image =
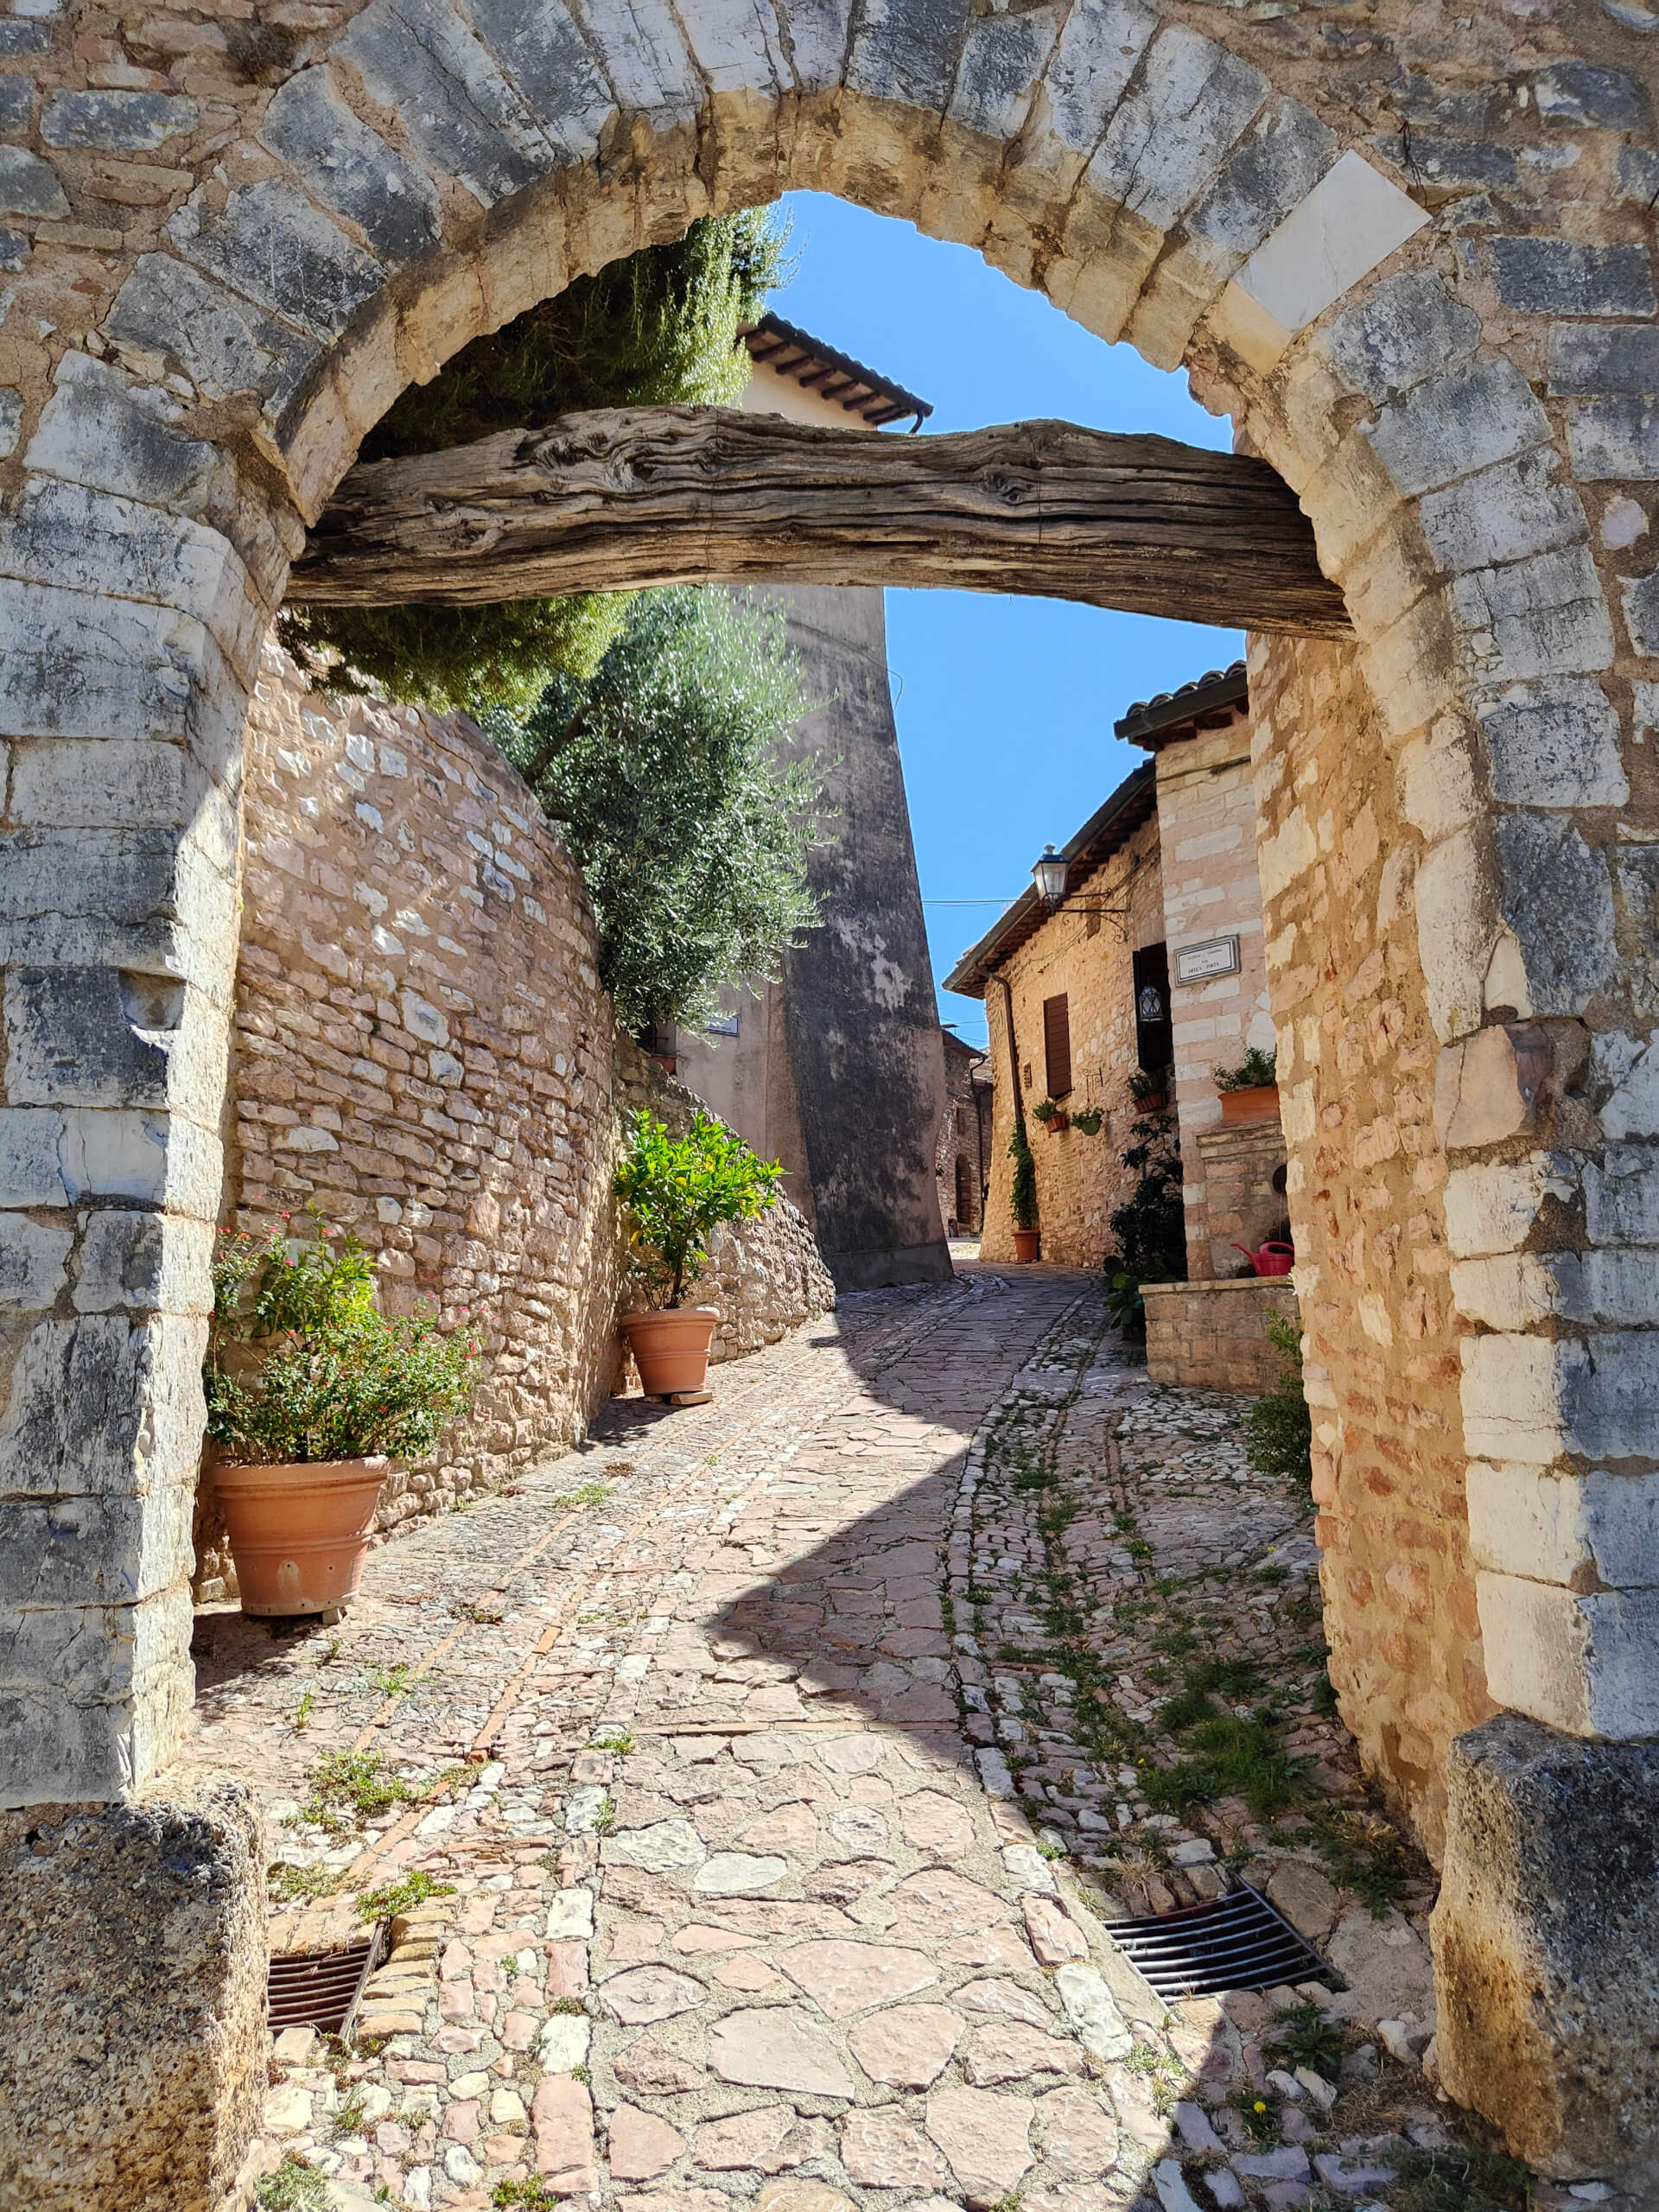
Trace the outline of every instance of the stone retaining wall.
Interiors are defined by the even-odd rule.
[[[1272,1313],[1298,1319],[1297,1300],[1287,1279],[1249,1279],[1143,1285],[1148,1371],[1154,1382],[1263,1395],[1280,1380],[1287,1363],[1266,1336],[1266,1321]]]
[[[470,722],[361,700],[333,702],[308,691],[291,660],[268,647],[250,721],[245,815],[245,882],[227,1143],[226,1219],[257,1232],[274,1218],[313,1209],[377,1251],[388,1311],[435,1302],[446,1319],[479,1328],[488,1370],[470,1418],[447,1438],[442,1459],[392,1475],[376,1521],[381,1533],[496,1488],[515,1470],[572,1442],[623,1376],[614,1315],[624,1288],[620,1233],[609,1187],[620,1109],[644,1103],[675,1122],[696,1103],[625,1039],[618,1039],[598,980],[594,918],[579,873],[521,780]],[[809,1227],[786,1202],[718,1238],[703,1290],[722,1310],[715,1360],[753,1351],[835,1302]],[[199,1492],[195,1530],[197,1600],[233,1596],[236,1585],[208,1478]]]
[[[1274,1184],[1274,1174],[1286,1165],[1286,1147],[1277,1116],[1268,1120],[1231,1126],[1217,1123],[1198,1129],[1191,1149],[1184,1148],[1184,1160],[1196,1151],[1204,1193],[1202,1211],[1187,1212],[1189,1268],[1205,1279],[1229,1278],[1248,1263],[1237,1247],[1242,1243],[1253,1250],[1272,1237],[1284,1237],[1288,1217],[1287,1198]]]

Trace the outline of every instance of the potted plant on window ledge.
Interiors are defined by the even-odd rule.
[[[213,1477],[236,1567],[243,1612],[260,1618],[337,1614],[357,1592],[382,1488],[395,1460],[429,1455],[445,1427],[470,1406],[480,1369],[479,1344],[470,1332],[441,1332],[435,1312],[386,1318],[375,1306],[375,1257],[351,1235],[340,1236],[324,1224],[315,1241],[292,1240],[276,1224],[260,1239],[245,1232],[221,1232],[212,1262],[214,1304],[203,1375],[209,1435],[219,1452]]]
[[[1050,1134],[1057,1134],[1065,1130],[1069,1125],[1069,1116],[1052,1097],[1046,1097],[1032,1109],[1034,1115],[1045,1126]]]
[[[1023,1122],[1017,1122],[1009,1147],[1009,1154],[1014,1163],[1010,1193],[1016,1262],[1026,1265],[1040,1259],[1040,1246],[1035,1165]]]
[[[1221,1098],[1223,1126],[1233,1126],[1278,1118],[1279,1096],[1276,1084],[1275,1053],[1250,1046],[1237,1066],[1229,1067],[1217,1064],[1213,1073]]]
[[[762,1161],[744,1141],[716,1118],[699,1109],[687,1133],[677,1140],[650,1110],[640,1108],[634,1116],[631,1141],[615,1172],[613,1188],[626,1210],[632,1272],[648,1300],[646,1309],[620,1317],[646,1395],[671,1396],[702,1390],[718,1309],[686,1304],[687,1294],[703,1272],[711,1233],[722,1222],[753,1217],[777,1202],[782,1166]]]

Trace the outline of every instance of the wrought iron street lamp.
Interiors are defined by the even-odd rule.
[[[1069,871],[1069,862],[1049,843],[1032,870],[1036,887],[1046,906],[1052,911],[1058,909],[1065,898]]]

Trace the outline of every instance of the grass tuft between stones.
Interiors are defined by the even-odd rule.
[[[326,2177],[290,2154],[277,2169],[257,2183],[254,2197],[262,2212],[329,2212],[332,2198]]]

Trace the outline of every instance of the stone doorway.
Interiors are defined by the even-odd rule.
[[[953,8],[789,5],[754,15],[372,0],[303,32],[160,39],[135,19],[77,45],[66,19],[18,17],[4,44],[19,275],[7,324],[7,1119],[5,1486],[10,1526],[4,1802],[112,1805],[143,1834],[189,1706],[189,1511],[202,1414],[196,1389],[237,899],[238,747],[258,648],[302,534],[391,396],[468,340],[623,251],[797,184],[835,191],[976,249],[1100,334],[1188,373],[1300,495],[1356,622],[1357,647],[1253,645],[1260,849],[1298,1246],[1313,1255],[1306,1299],[1334,1676],[1365,1753],[1446,1866],[1457,1913],[1441,1952],[1454,2018],[1446,2078],[1516,2126],[1562,2169],[1648,2169],[1651,2085],[1610,2093],[1601,2051],[1545,2031],[1510,1991],[1541,1985],[1593,2018],[1611,1961],[1597,1931],[1542,1916],[1558,1820],[1652,1787],[1639,1745],[1659,1728],[1653,1621],[1655,972],[1659,829],[1646,740],[1659,621],[1649,530],[1652,150],[1647,10],[1581,0],[1526,19],[1491,0],[1453,19],[1376,0],[1363,35],[1312,7],[1254,22],[1185,1],[1096,0],[979,16]],[[1623,1943],[1654,1928],[1653,1881],[1617,1836],[1603,1853],[1579,1826],[1579,1858],[1620,1867]]]

